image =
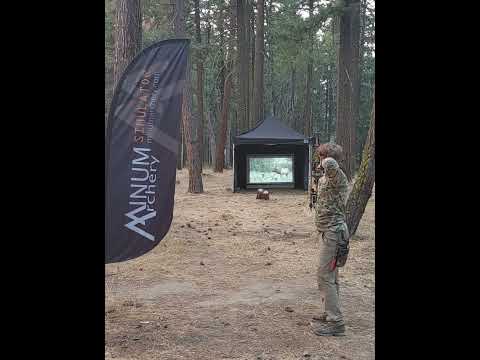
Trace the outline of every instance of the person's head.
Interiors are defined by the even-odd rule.
[[[336,162],[340,162],[342,159],[343,154],[343,150],[341,146],[333,143],[323,143],[325,144],[320,144],[316,151],[319,157],[320,163],[326,158],[332,158],[336,160]]]
[[[326,176],[330,178],[334,177],[337,172],[339,168],[339,165],[337,161],[331,157],[327,157],[323,159],[321,163],[323,168],[324,168],[325,174]]]

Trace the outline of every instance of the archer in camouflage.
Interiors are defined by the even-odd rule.
[[[348,191],[348,181],[346,176],[339,166],[338,162],[331,157],[321,157],[321,165],[324,171],[324,176],[319,179],[317,201],[315,205],[315,222],[320,238],[321,251],[318,272],[318,287],[322,293],[326,311],[320,316],[313,318],[320,321],[312,324],[315,335],[341,335],[346,331],[342,313],[339,306],[339,295],[338,268],[345,264],[348,252],[349,235],[345,215],[346,200]]]

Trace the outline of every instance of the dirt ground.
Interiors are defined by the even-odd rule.
[[[207,168],[203,177],[205,193],[196,195],[187,194],[188,176],[186,169],[177,173],[174,219],[169,233],[153,251],[137,259],[123,263],[107,265],[105,269],[105,359],[273,359],[277,360],[306,359],[316,360],[325,359],[374,359],[375,328],[374,324],[375,296],[374,256],[375,250],[375,194],[370,200],[356,235],[352,238],[349,260],[340,273],[341,304],[346,322],[346,335],[342,337],[318,337],[312,333],[309,323],[312,316],[323,310],[316,284],[316,271],[318,252],[318,240],[305,191],[273,190],[269,200],[256,200],[254,192],[231,193],[232,173],[214,174]]]

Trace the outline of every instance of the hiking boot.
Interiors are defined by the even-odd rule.
[[[343,322],[328,322],[326,323],[321,325],[316,328],[313,329],[313,331],[316,335],[321,336],[343,336],[345,332],[345,326]]]

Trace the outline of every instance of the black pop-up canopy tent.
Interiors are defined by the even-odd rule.
[[[286,187],[307,190],[311,161],[311,141],[306,137],[290,128],[273,116],[269,116],[254,128],[235,137],[233,145],[233,191],[248,188],[260,187],[264,188],[275,187]],[[266,184],[256,186],[249,181],[249,159],[256,156],[264,156],[266,157],[285,156],[293,158],[293,182],[286,184]]]

